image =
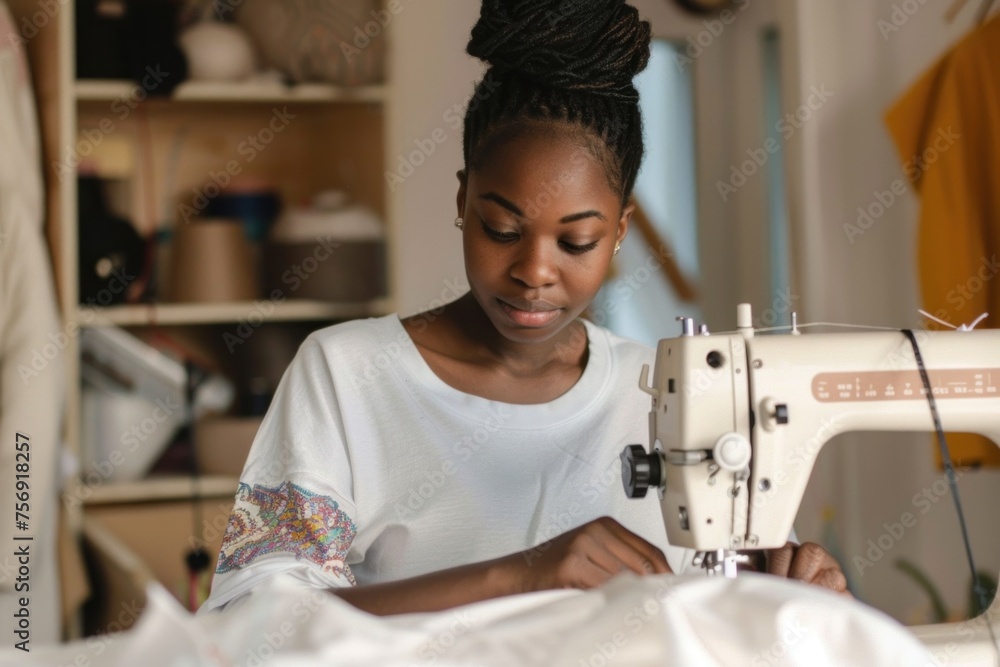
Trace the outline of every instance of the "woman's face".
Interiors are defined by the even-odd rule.
[[[466,272],[473,295],[500,334],[514,342],[535,342],[550,339],[584,311],[600,287],[608,271],[616,243],[624,238],[632,207],[622,210],[619,194],[612,189],[602,165],[571,131],[547,126],[546,131],[523,134],[494,146],[480,167],[460,176],[458,210],[465,221],[463,236]]]

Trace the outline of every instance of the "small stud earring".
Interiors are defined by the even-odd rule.
[[[618,244],[617,242],[614,251],[614,255],[620,254],[619,253],[621,246],[620,241]]]
[[[456,218],[455,223],[454,223],[457,228],[462,229],[464,226],[464,222],[463,218],[460,217]]]

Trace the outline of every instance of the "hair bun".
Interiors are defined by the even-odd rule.
[[[651,30],[649,23],[640,19],[638,11],[623,0],[482,0],[481,16],[473,29],[467,49],[469,54],[487,62],[499,73],[511,73],[554,87],[636,98],[632,80],[649,63]]]

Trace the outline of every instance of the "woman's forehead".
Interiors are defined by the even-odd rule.
[[[562,132],[552,132],[548,134],[530,133],[508,137],[506,141],[495,143],[489,153],[478,166],[470,170],[470,175],[480,187],[503,187],[514,190],[539,189],[550,191],[554,188],[571,190],[578,189],[600,190],[602,194],[617,198],[608,181],[604,164],[576,133]]]

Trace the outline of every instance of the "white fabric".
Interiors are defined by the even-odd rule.
[[[0,618],[11,619],[20,608],[19,597],[30,598],[31,629],[29,647],[33,650],[41,643],[52,643],[60,640],[59,580],[57,568],[56,529],[58,522],[58,454],[61,450],[60,435],[65,392],[64,350],[66,337],[60,330],[50,263],[43,234],[43,187],[33,91],[23,49],[18,40],[19,30],[5,4],[0,0],[0,119],[0,490]],[[26,533],[15,529],[14,499],[16,432],[30,437],[30,530]],[[11,533],[35,536],[30,545],[29,580],[18,582],[19,568]]]
[[[234,610],[191,618],[163,588],[150,589],[150,604],[134,630],[119,637],[92,637],[84,642],[23,657],[0,649],[0,665],[57,665],[86,664],[96,667],[220,667],[224,665],[287,667],[351,667],[476,666],[659,667],[666,665],[701,667],[841,667],[845,666],[912,667],[940,665],[908,631],[886,615],[857,602],[816,587],[764,575],[747,574],[737,579],[665,575],[644,577],[619,576],[601,588],[589,591],[550,591],[485,601],[443,612],[380,618],[363,613],[339,598],[283,577],[265,583]],[[990,665],[991,661],[964,660],[980,643],[958,642],[948,654],[949,664]]]
[[[641,365],[653,363],[654,351],[586,322],[590,354],[581,379],[564,395],[547,404],[513,405],[466,394],[446,385],[428,367],[396,315],[336,325],[313,333],[303,344],[283,378],[250,452],[214,580],[212,595],[202,609],[217,609],[282,571],[318,587],[370,583],[400,579],[522,551],[597,517],[610,516],[664,550],[675,573],[685,570],[692,553],[668,546],[656,493],[641,500],[628,499],[622,490],[619,454],[626,444],[648,442],[649,398],[637,388]]]

